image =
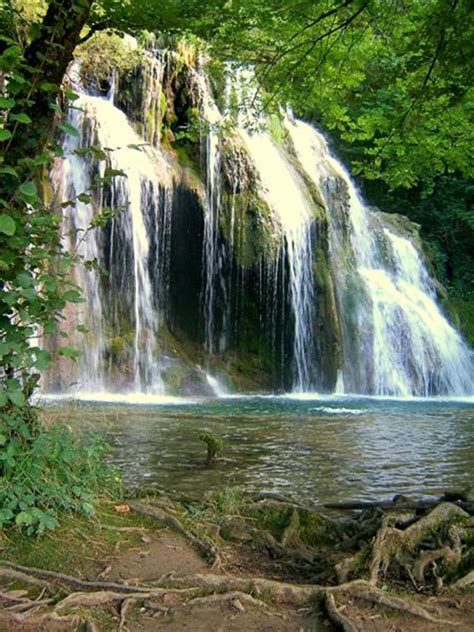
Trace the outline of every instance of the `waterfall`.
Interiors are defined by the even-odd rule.
[[[262,193],[276,213],[281,224],[285,240],[285,247],[288,260],[292,313],[294,320],[294,346],[293,350],[295,367],[294,389],[301,392],[310,390],[316,386],[312,378],[311,358],[312,354],[315,301],[312,270],[313,262],[311,236],[312,210],[296,173],[288,161],[273,141],[267,132],[252,134],[242,130],[244,138],[262,181],[263,188]]]
[[[204,303],[204,313],[206,326],[205,337],[206,349],[211,356],[214,351],[214,342],[215,332],[214,328],[216,283],[220,281],[220,256],[218,242],[219,213],[221,209],[221,162],[218,126],[222,117],[210,93],[206,77],[201,73],[197,73],[196,77],[202,100],[202,112],[208,128],[203,135],[206,164],[206,195],[204,211],[203,269],[205,278]]]
[[[67,199],[79,195],[74,211],[66,219],[69,250],[98,265],[99,271],[92,270],[86,265],[76,266],[77,282],[84,289],[85,303],[77,316],[90,331],[86,338],[77,339],[82,351],[78,380],[82,390],[113,390],[113,368],[106,363],[107,339],[122,335],[129,338],[130,348],[127,384],[134,391],[162,393],[157,335],[161,309],[166,298],[166,259],[169,255],[169,227],[171,208],[171,188],[170,167],[158,150],[143,146],[143,141],[134,130],[124,113],[115,107],[111,99],[81,93],[70,115],[70,121],[81,131],[79,139],[67,138],[65,146],[65,158],[53,178],[58,188]],[[94,177],[107,175],[107,169],[114,174],[106,194],[95,195],[92,200],[82,202],[79,196],[93,189]],[[107,161],[97,164],[76,150],[92,145],[107,150]],[[101,229],[88,230],[94,217],[110,208],[115,213],[108,225],[108,231]],[[156,278],[152,278],[152,259],[154,263]]]
[[[74,374],[58,376],[55,388],[63,391],[75,379],[80,390],[163,394],[170,388],[164,373],[171,368],[192,390],[202,377],[204,392],[224,393],[229,389],[212,375],[224,376],[227,371],[264,374],[271,389],[289,388],[298,393],[322,390],[394,396],[464,395],[473,392],[473,355],[441,310],[418,240],[392,219],[367,207],[343,165],[330,154],[324,137],[311,126],[288,114],[280,116],[281,134],[272,133],[271,118],[262,112],[251,71],[227,67],[224,93],[216,100],[204,64],[190,69],[175,54],[150,49],[140,67],[128,77],[128,93],[118,74],[111,77],[109,94],[103,97],[79,85],[79,97],[68,119],[80,132],[63,140],[64,157],[51,174],[58,199],[76,201],[63,210],[64,247],[85,260],[73,273],[86,301],[68,309],[63,329],[82,353]],[[183,93],[201,117],[200,141],[191,141],[191,153],[200,156],[192,168],[185,165],[173,144],[183,110]],[[76,325],[84,325],[90,332],[79,337]],[[179,91],[179,104],[173,104],[173,90]],[[98,177],[111,180],[104,186],[97,186]]]
[[[206,265],[206,297],[207,343],[208,349],[212,354],[213,325],[213,308],[215,279],[219,272],[219,256],[217,252],[218,224],[217,216],[220,210],[220,185],[219,181],[221,170],[219,136],[215,128],[226,126],[232,118],[231,103],[233,97],[237,98],[237,114],[234,122],[234,132],[240,136],[251,157],[261,184],[260,194],[272,209],[284,235],[285,257],[288,261],[290,297],[294,327],[293,361],[294,365],[294,390],[307,391],[317,387],[312,364],[315,311],[315,302],[313,278],[313,260],[312,227],[313,210],[306,194],[303,182],[284,153],[272,139],[264,117],[259,115],[260,103],[254,101],[253,73],[228,67],[226,87],[226,108],[223,115],[219,112],[211,95],[205,77],[200,73],[199,82],[203,103],[203,113],[210,126],[207,138],[207,199],[205,217],[205,242],[204,258]],[[231,249],[234,236],[234,209],[232,209],[231,224]],[[234,192],[238,185],[237,179],[234,184]]]
[[[354,271],[362,281],[361,296],[355,308],[356,314],[342,313],[342,319],[356,321],[358,331],[354,331],[348,323],[346,336],[358,335],[355,353],[347,353],[355,346],[346,341],[345,367],[362,363],[371,370],[360,380],[355,382],[347,368],[342,377],[344,384],[354,391],[397,396],[444,394],[459,395],[472,392],[474,386],[472,374],[473,366],[472,354],[456,331],[445,318],[437,304],[434,288],[418,251],[410,240],[381,225],[376,214],[365,206],[346,170],[329,152],[323,137],[311,126],[303,122],[288,119],[286,123],[299,159],[304,168],[323,193],[330,215],[332,252],[335,257],[345,256],[348,261],[353,257]],[[344,252],[341,221],[329,198],[338,180],[346,187],[348,208],[346,219],[350,242]],[[353,291],[355,287],[344,282],[339,271],[339,262],[333,259],[341,306],[349,304],[344,294]]]

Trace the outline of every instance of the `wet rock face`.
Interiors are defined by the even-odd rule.
[[[199,343],[203,341],[204,324],[201,303],[203,284],[202,261],[203,235],[203,215],[202,202],[195,193],[181,186],[177,186],[173,193],[173,204],[171,228],[170,264],[169,273],[169,302],[166,317],[172,330],[176,328],[180,329],[192,342]]]
[[[123,175],[77,210],[71,229],[110,207],[121,206],[125,211],[87,238],[87,259],[95,259],[101,272],[95,281],[83,270],[81,276],[88,300],[84,312],[70,315],[71,324],[84,318],[92,332],[82,350],[93,370],[76,367],[73,379],[90,375],[101,388],[160,388],[160,370],[168,394],[206,396],[213,393],[201,366],[223,377],[231,391],[333,390],[342,374],[346,392],[427,393],[452,392],[451,371],[435,372],[451,361],[451,348],[455,347],[453,366],[459,369],[458,391],[470,390],[468,353],[437,309],[429,274],[417,226],[401,215],[390,215],[365,207],[345,169],[330,154],[322,134],[304,122],[278,115],[260,117],[254,127],[236,74],[216,98],[207,72],[191,49],[179,52],[142,50],[138,61],[126,65],[82,95],[91,110],[81,120],[80,150],[102,142],[104,159],[87,153],[61,174],[59,190],[72,197],[89,186],[106,166],[117,164]],[[421,293],[426,308],[444,332],[446,344],[412,317],[420,307],[408,307],[415,293]],[[400,340],[409,350],[417,336],[420,350],[404,363],[401,387],[391,378],[402,364],[399,357]],[[53,388],[60,388],[61,375],[50,378]],[[227,101],[230,93],[234,97],[235,114]],[[230,79],[226,69],[221,78],[224,84]],[[129,149],[134,155],[119,161]],[[71,251],[80,246],[72,240]]]
[[[216,394],[207,381],[204,373],[196,370],[189,370],[183,378],[180,385],[180,391],[184,396],[195,397],[211,397]]]

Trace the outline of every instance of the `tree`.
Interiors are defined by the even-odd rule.
[[[316,3],[306,0],[291,3],[279,0],[242,0],[231,3],[215,38],[216,49],[229,57],[239,56],[256,66],[258,78],[274,99],[290,102],[297,113],[337,135],[346,146],[353,169],[367,178],[383,180],[392,187],[413,187],[422,181],[429,182],[438,175],[455,171],[472,176],[472,136],[473,68],[471,62],[474,44],[474,25],[470,0],[392,0],[325,0]]]

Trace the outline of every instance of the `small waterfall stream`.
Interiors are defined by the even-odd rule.
[[[378,225],[378,216],[365,206],[348,174],[339,162],[330,155],[323,137],[313,128],[304,122],[287,120],[287,125],[297,154],[306,171],[325,194],[327,207],[331,210],[331,202],[327,199],[336,179],[342,181],[346,186],[348,206],[347,219],[350,243],[345,252],[346,257],[350,262],[352,248],[354,269],[364,283],[364,291],[356,304],[356,319],[361,332],[364,327],[371,339],[369,343],[360,335],[358,354],[346,357],[346,364],[361,362],[372,368],[367,382],[353,385],[354,391],[397,396],[444,394],[461,394],[471,392],[473,387],[472,356],[456,330],[448,323],[437,304],[433,285],[418,251],[408,238],[397,235],[391,229]],[[336,217],[329,217],[333,227],[334,257],[343,256]],[[341,304],[345,304],[343,293],[354,291],[354,286],[347,286],[339,276],[338,286]],[[342,318],[354,318],[353,314],[342,313]],[[350,384],[349,376],[343,375],[344,384]]]
[[[70,313],[65,328],[82,353],[74,379],[82,391],[124,391],[165,394],[163,372],[170,360],[163,351],[162,328],[173,329],[176,268],[183,265],[174,251],[191,252],[194,239],[201,250],[200,271],[193,276],[200,285],[188,289],[200,296],[200,313],[182,296],[186,321],[202,321],[201,355],[205,353],[208,375],[194,362],[216,394],[226,389],[209,374],[225,365],[224,358],[237,356],[239,339],[246,337],[254,355],[260,352],[243,319],[243,310],[251,310],[260,332],[258,346],[268,341],[267,356],[280,365],[280,375],[291,374],[290,384],[295,392],[319,391],[325,383],[340,392],[403,396],[458,395],[473,393],[473,355],[441,310],[418,244],[385,216],[367,208],[345,169],[329,152],[324,138],[314,128],[290,115],[283,115],[284,140],[272,137],[269,122],[249,96],[253,80],[249,71],[228,70],[223,106],[218,106],[203,68],[189,69],[190,90],[197,94],[202,120],[200,151],[203,166],[200,183],[183,199],[183,169],[171,147],[160,140],[167,108],[165,82],[174,76],[171,56],[154,50],[142,71],[141,125],[119,110],[121,83],[113,76],[109,96],[99,96],[82,89],[68,120],[81,132],[79,138],[65,138],[64,157],[51,176],[57,195],[66,200],[91,190],[97,177],[115,173],[108,186],[92,190],[91,199],[81,196],[71,210],[64,210],[65,247],[95,265],[77,265],[74,274],[86,300]],[[257,230],[272,234],[248,263]],[[192,228],[179,222],[189,217],[191,200],[201,208]],[[242,210],[242,204],[248,197],[258,200],[265,212]],[[93,145],[103,150],[108,157],[101,161],[80,150]],[[100,213],[114,213],[99,229],[87,230]],[[329,330],[339,337],[331,348],[321,342]],[[79,337],[74,328],[82,323],[90,332]],[[60,379],[55,388],[67,388],[66,380]],[[229,147],[235,154],[229,168]],[[274,377],[273,389],[281,385]]]
[[[267,132],[250,134],[243,129],[242,134],[260,175],[263,187],[262,194],[276,213],[281,225],[285,240],[285,249],[288,261],[291,304],[294,321],[294,346],[293,350],[295,370],[294,390],[301,392],[313,390],[317,385],[312,377],[311,357],[313,352],[314,320],[315,302],[313,276],[313,250],[311,240],[311,230],[312,210],[301,183],[294,170]]]
[[[57,187],[67,199],[90,192],[96,175],[104,176],[106,169],[115,171],[108,192],[109,199],[105,200],[103,192],[89,202],[78,202],[69,219],[69,249],[83,256],[86,261],[94,261],[99,267],[99,272],[90,270],[86,265],[76,266],[77,282],[84,290],[86,302],[78,315],[79,321],[89,329],[90,336],[77,338],[81,348],[80,386],[86,390],[107,390],[113,381],[113,372],[106,362],[107,339],[111,337],[111,329],[118,335],[130,336],[130,332],[122,332],[120,312],[125,308],[131,317],[133,341],[129,371],[130,384],[135,391],[164,393],[161,381],[157,337],[161,309],[158,287],[164,288],[152,278],[151,263],[152,236],[155,230],[161,236],[156,240],[153,255],[157,281],[166,267],[166,258],[169,245],[166,239],[171,209],[170,197],[171,191],[170,167],[157,149],[142,146],[143,141],[134,130],[124,113],[115,107],[111,99],[81,93],[69,120],[82,132],[79,139],[68,137],[65,148],[66,157],[53,177]],[[116,215],[109,223],[108,248],[104,249],[105,232],[97,229],[88,230],[94,217],[110,206]],[[107,149],[108,157],[106,161],[95,165],[89,160],[74,153],[78,147],[87,147],[92,145]]]

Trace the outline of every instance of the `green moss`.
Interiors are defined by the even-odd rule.
[[[162,118],[164,118],[165,117],[168,105],[166,95],[162,89],[160,96],[160,109]]]
[[[206,464],[211,465],[216,459],[218,454],[223,448],[223,440],[212,433],[208,432],[201,432],[198,436],[199,440],[205,443],[207,448],[207,455]]]
[[[171,332],[165,322],[160,327],[158,338],[158,342],[161,354],[171,354],[177,357],[189,367],[194,367],[205,362],[205,356],[199,346],[193,343],[181,332],[177,330]]]
[[[464,300],[460,298],[450,298],[446,303],[446,308],[452,319],[455,325],[461,332],[470,346],[474,347],[474,300]]]
[[[75,56],[81,59],[81,74],[83,78],[90,80],[98,86],[105,81],[109,81],[113,71],[117,71],[121,73],[128,73],[142,62],[144,52],[142,48],[132,49],[123,38],[116,34],[109,31],[102,31],[95,34],[85,43],[78,47]]]
[[[381,221],[383,226],[387,228],[399,236],[410,240],[423,254],[424,250],[423,243],[420,236],[420,225],[413,222],[407,217],[404,215],[393,213],[385,213],[378,211],[377,216]]]
[[[279,145],[283,145],[288,137],[288,132],[285,127],[283,123],[281,115],[278,113],[271,113],[267,120],[267,129],[271,136],[274,141]]]
[[[176,154],[177,159],[181,167],[190,170],[193,176],[198,179],[200,184],[204,187],[203,180],[203,176],[201,172],[201,167],[200,162],[196,154],[196,149],[195,145],[187,141],[181,141],[175,144],[173,148]]]
[[[180,364],[177,364],[170,367],[161,373],[161,377],[166,387],[167,393],[174,396],[178,396],[181,395],[182,383],[188,371],[187,367]]]
[[[278,254],[281,241],[278,229],[275,225],[272,212],[267,203],[255,193],[240,192],[234,195],[227,194],[224,198],[223,211],[219,217],[221,231],[227,242],[233,244],[233,253],[238,265],[249,268],[258,263],[261,256],[268,262],[275,260]]]

